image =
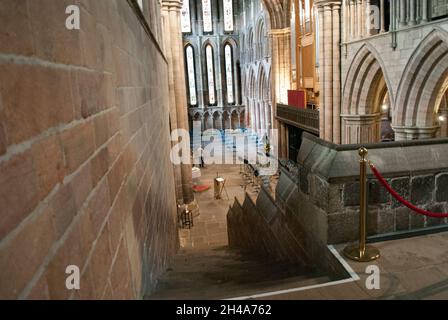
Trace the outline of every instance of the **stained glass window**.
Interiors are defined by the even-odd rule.
[[[190,101],[190,105],[197,105],[197,101],[196,82],[195,76],[194,57],[194,53],[193,49],[191,45],[190,45],[186,47],[187,72],[188,81],[189,89]]]
[[[206,48],[206,62],[207,72],[208,86],[209,100],[209,104],[216,104],[215,87],[214,69],[213,56],[213,50],[211,45],[207,45]]]
[[[224,0],[224,31],[229,32],[233,31],[234,30],[234,26],[233,7],[233,0]]]
[[[228,104],[232,104],[235,103],[234,91],[233,74],[233,64],[232,49],[231,45],[227,44],[225,47],[225,61],[226,73],[227,95],[227,100]]]
[[[213,31],[212,16],[211,4],[211,0],[202,0],[203,21],[204,31],[205,32],[211,32]]]
[[[181,10],[181,24],[182,32],[185,33],[189,33],[193,30],[191,30],[191,26],[190,7],[189,0],[184,0],[183,2],[183,6]]]

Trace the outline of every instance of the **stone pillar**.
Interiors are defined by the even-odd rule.
[[[381,20],[380,33],[384,33],[385,31],[385,9],[384,0],[380,0],[380,13],[381,17],[380,18]]]
[[[422,2],[422,22],[428,22],[428,0],[421,0]]]
[[[443,117],[442,118],[439,122],[440,122],[440,126],[439,135],[440,137],[444,138],[448,137],[448,107],[446,104],[445,107],[439,109],[439,116]]]
[[[365,2],[364,19],[365,36],[367,37],[371,35],[371,31],[370,14],[371,14],[370,9],[370,0],[366,0]]]
[[[381,138],[381,114],[377,114],[359,115],[344,115],[343,118],[345,133],[345,139],[344,143],[347,144],[373,143],[377,143]]]
[[[350,34],[350,18],[351,20],[350,11],[350,0],[346,0],[345,2],[344,11],[344,42],[346,42],[349,40]]]
[[[323,70],[325,75],[324,80],[323,92],[325,97],[325,116],[325,130],[324,134],[325,140],[332,141],[333,139],[333,71],[333,52],[334,48],[332,40],[333,36],[332,23],[332,9],[330,5],[324,7],[324,32],[325,51],[324,58],[326,62]]]
[[[323,138],[325,137],[325,107],[324,109],[325,103],[325,96],[323,88],[323,84],[325,83],[325,64],[326,60],[324,58],[324,42],[325,44],[324,35],[324,7],[322,6],[317,7],[318,11],[319,35],[319,57],[320,89],[320,93],[319,114],[320,112],[319,121],[320,137]],[[352,0],[351,10],[353,10],[354,5]],[[354,15],[352,15],[352,24],[353,26]],[[354,33],[351,34],[351,39],[353,39]],[[353,32],[354,28],[350,31]]]
[[[187,97],[185,83],[185,72],[182,36],[180,24],[180,11],[182,7],[182,0],[162,0],[162,9],[168,16],[169,32],[165,31],[165,35],[169,34],[170,47],[166,47],[167,51],[171,50],[172,63],[168,66],[174,76],[174,90],[178,129],[183,129],[189,132],[187,105]],[[191,164],[182,164],[181,166],[183,196],[184,204],[188,205],[195,214],[198,214],[198,209],[194,197],[192,187],[192,168]],[[190,155],[190,150],[185,151]]]
[[[177,116],[176,99],[174,87],[174,79],[173,68],[169,67],[168,71],[169,91],[169,100],[170,108],[169,112],[170,116],[170,125],[172,130],[176,130],[178,126],[177,123]],[[183,195],[182,179],[181,166],[173,165],[175,181],[176,193],[177,204],[184,204]],[[166,57],[168,61],[168,65],[171,66],[173,65],[173,60],[171,48],[171,44],[170,33],[167,33],[163,38]],[[162,7],[162,22],[164,30],[169,30],[170,26],[169,16],[169,12],[168,7]],[[173,147],[177,142],[172,142]]]
[[[400,11],[399,26],[402,27],[407,25],[406,16],[406,0],[400,0]]]
[[[275,96],[276,102],[286,104],[288,103],[287,92],[290,88],[291,84],[291,38],[291,32],[289,27],[284,29],[274,29],[270,32],[273,38],[272,42],[273,44],[273,69]]]
[[[436,134],[440,127],[438,126],[422,128],[422,127],[405,126],[399,127],[394,125],[393,129],[395,133],[395,141],[413,140],[430,139],[436,137]]]
[[[362,33],[363,27],[363,23],[364,25],[363,18],[363,9],[362,0],[358,0],[357,5],[357,38],[362,38],[363,32]]]
[[[317,7],[319,14],[319,25],[321,26],[320,47],[321,51],[319,64],[321,72],[320,78],[321,86],[320,115],[320,137],[325,140],[335,143],[341,143],[340,114],[341,107],[340,98],[340,25],[341,1],[329,0],[317,0],[314,2]]]
[[[356,34],[355,30],[356,26],[356,0],[349,0],[350,2],[350,35],[351,39],[349,40],[353,40],[355,38]]]
[[[411,25],[415,25],[417,24],[416,17],[416,0],[410,0],[409,17],[409,24]]]
[[[341,144],[341,101],[340,92],[341,88],[340,79],[340,60],[341,62],[340,53],[340,45],[341,41],[340,32],[332,32],[333,36],[333,49],[332,51],[333,55],[332,59],[333,79],[333,130],[332,135],[333,139],[332,141],[337,144]],[[340,25],[341,8],[340,4],[333,4],[332,9],[332,19],[333,27]]]

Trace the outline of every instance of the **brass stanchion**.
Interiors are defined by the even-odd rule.
[[[344,249],[344,253],[346,257],[352,260],[360,262],[367,262],[375,260],[380,257],[380,253],[378,249],[372,246],[366,244],[366,227],[367,205],[367,188],[366,184],[367,180],[366,167],[367,161],[366,157],[368,153],[367,149],[363,147],[359,149],[360,161],[360,212],[359,235],[360,237],[358,245],[352,245],[348,246]]]

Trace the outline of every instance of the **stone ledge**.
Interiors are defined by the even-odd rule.
[[[369,150],[368,159],[372,161],[375,165],[385,177],[394,177],[433,174],[448,171],[448,139],[435,139],[359,145],[336,145],[322,140],[308,133],[304,133],[302,146],[299,153],[298,162],[301,167],[331,183],[353,181],[359,178],[359,160],[358,149],[363,146]],[[369,177],[373,177],[370,173],[368,169]]]

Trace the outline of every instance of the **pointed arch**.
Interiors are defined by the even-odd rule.
[[[290,26],[291,4],[291,0],[263,0],[263,4],[267,10],[269,14],[271,23],[271,27],[274,29],[281,29],[286,28]]]
[[[217,93],[216,62],[215,64],[216,47],[214,43],[208,39],[203,43],[203,55],[206,59],[203,59],[203,73],[204,93],[204,101],[209,105],[216,105],[218,101]]]
[[[379,142],[381,139],[381,109],[382,103],[387,93],[389,93],[389,99],[393,106],[393,95],[384,64],[376,50],[369,45],[365,44],[357,52],[349,69],[344,83],[342,113],[342,141],[347,144],[356,143],[368,143]]]
[[[375,94],[386,89],[389,93],[391,104],[394,105],[394,97],[393,92],[385,64],[376,50],[369,44],[364,44],[355,55],[346,76],[343,93],[343,104],[342,108],[344,114],[371,114],[379,112],[379,105],[374,103]],[[369,88],[369,90],[364,89]]]
[[[402,76],[398,89],[397,99],[396,103],[397,107],[394,113],[394,120],[393,124],[397,129],[406,128],[406,131],[418,131],[418,133],[408,136],[402,135],[401,139],[410,139],[430,137],[434,135],[437,128],[436,116],[443,94],[448,88],[448,32],[436,28],[424,38],[411,56]],[[426,134],[421,135],[421,131],[426,131]]]

